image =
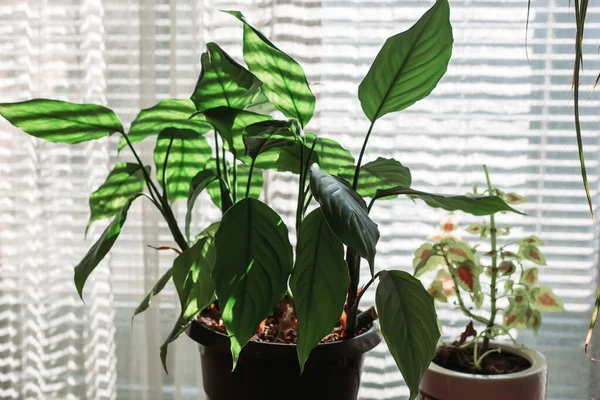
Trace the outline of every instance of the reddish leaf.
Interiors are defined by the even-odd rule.
[[[469,290],[473,291],[474,278],[475,278],[472,268],[467,264],[466,263],[459,266],[456,270],[457,274],[460,280],[467,286]]]
[[[498,271],[504,276],[510,275],[514,273],[516,271],[516,267],[514,263],[511,261],[502,261],[498,267]]]

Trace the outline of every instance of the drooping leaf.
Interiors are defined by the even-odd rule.
[[[304,128],[314,114],[316,100],[308,85],[307,79],[301,66],[292,58],[278,48],[258,30],[251,25],[239,11],[225,11],[244,23],[244,43],[243,47],[244,59],[249,68],[263,83],[262,89],[264,94],[274,106],[278,108],[287,118],[296,118]]]
[[[415,251],[415,255],[413,260],[414,276],[418,278],[426,273],[434,270],[440,265],[445,265],[443,257],[435,254],[433,247],[430,243],[424,243]]]
[[[365,202],[360,195],[353,190],[345,181],[321,171],[317,165],[312,165],[310,179],[310,187],[315,199],[321,206],[322,211],[329,225],[338,238],[349,247],[356,250],[360,256],[366,259],[369,263],[372,275],[374,274],[374,260],[376,252],[376,245],[380,235],[376,223],[369,218]]]
[[[167,128],[159,134],[154,152],[154,158],[156,166],[156,176],[158,181],[162,184],[163,170],[165,166],[165,159],[169,150],[166,167],[166,187],[168,199],[173,202],[179,199],[187,198],[190,190],[190,184],[192,179],[203,167],[210,158],[212,150],[205,137],[193,130],[173,128]]]
[[[246,127],[244,135],[244,141],[246,148],[246,155],[250,156],[252,159],[256,159],[259,155],[273,149],[288,146],[294,146],[297,144],[296,135],[291,131],[293,121],[283,121],[274,120],[270,121],[264,121],[253,124]]]
[[[214,238],[218,229],[220,225],[220,222],[216,222],[214,223],[213,223],[207,227],[200,233],[195,237],[194,242],[195,243],[206,237],[209,237]]]
[[[188,99],[167,99],[162,101],[150,108],[141,110],[131,125],[128,135],[129,140],[134,144],[152,136],[156,136],[162,131],[167,128],[190,129],[195,131],[199,134],[204,134],[211,130],[212,126],[200,116],[191,117],[196,111],[195,107],[192,101]],[[122,137],[118,145],[119,150],[127,146],[126,140]]]
[[[500,263],[498,267],[498,272],[503,276],[508,276],[513,274],[516,270],[516,266],[513,261],[505,260]]]
[[[224,214],[215,238],[216,250],[216,262],[212,275],[220,305],[224,324],[230,337],[234,369],[237,362],[240,351],[247,342],[255,333],[260,323],[273,312],[275,306],[283,297],[287,289],[287,281],[292,269],[292,248],[289,241],[287,228],[279,216],[265,204],[253,198],[246,198],[237,203]],[[236,244],[235,251],[232,251],[232,244]]]
[[[128,210],[135,199],[142,195],[139,193],[131,197],[107,227],[99,238],[80,262],[74,269],[74,281],[79,295],[82,299],[83,293],[83,289],[86,281],[89,276],[110,250],[116,241],[126,220]]]
[[[472,196],[452,195],[432,194],[415,190],[407,187],[396,187],[392,189],[377,191],[374,199],[397,195],[406,195],[423,200],[430,206],[436,208],[442,208],[448,211],[455,211],[459,210],[473,215],[480,216],[489,215],[497,212],[508,211],[523,214],[507,205],[499,196]]]
[[[373,197],[378,190],[390,189],[399,186],[410,187],[411,181],[411,174],[409,169],[396,160],[379,157],[374,161],[368,163],[361,166],[358,183],[357,191],[364,197]],[[353,181],[356,166],[350,165],[341,168],[338,172],[338,176],[350,182]]]
[[[432,281],[432,282],[427,290],[430,296],[431,296],[436,300],[441,302],[446,303],[448,302],[448,298],[443,288],[443,283],[439,280],[435,279],[437,280]]]
[[[211,42],[207,44],[207,51],[201,55],[202,70],[191,98],[196,107],[197,111],[202,112],[209,109],[223,106],[241,109],[252,103],[259,91],[260,81],[249,71],[234,60],[216,44]]]
[[[390,112],[400,111],[429,95],[446,71],[452,51],[453,36],[449,18],[450,8],[447,0],[437,0],[434,6],[430,9],[408,30],[388,38],[375,59],[372,66],[359,87],[359,98],[364,112],[371,122]]]
[[[528,287],[532,287],[536,285],[538,280],[538,268],[530,268],[528,269],[523,271],[521,275],[519,283]]]
[[[190,188],[187,199],[187,210],[185,220],[185,234],[187,239],[189,240],[193,208],[198,197],[203,190],[207,188],[208,185],[218,179],[216,171],[212,169],[204,169],[197,173],[192,179],[190,183]]]
[[[537,246],[531,245],[524,245],[522,244],[519,249],[519,254],[538,265],[545,266],[546,262],[545,258]]]
[[[534,331],[535,334],[537,335],[541,326],[542,318],[542,314],[538,311],[533,309],[529,309],[526,313],[526,327]]]
[[[517,328],[518,329],[523,329],[525,326],[526,312],[526,308],[517,308],[513,306],[509,306],[509,308],[504,311],[504,327],[507,329]]]
[[[528,308],[529,306],[529,301],[528,290],[527,290],[523,287],[518,287],[513,290],[512,297],[511,301],[514,307],[521,309]]]
[[[418,394],[419,384],[424,373],[435,355],[437,342],[440,336],[433,299],[418,280],[407,273],[402,271],[384,271],[379,274],[380,282],[376,292],[376,305],[382,333],[390,351],[410,391],[410,400],[414,399]]]
[[[227,149],[237,158],[242,159],[245,153],[245,146],[243,140],[243,132],[247,126],[263,121],[272,120],[272,116],[257,114],[249,111],[241,110],[229,107],[219,107],[210,110],[206,110],[203,114],[219,133],[225,143]]]
[[[134,163],[120,162],[112,170],[105,181],[96,191],[91,194],[89,199],[90,211],[90,218],[87,226],[86,231],[94,221],[112,217],[118,213],[131,197],[137,193],[142,192],[145,186],[144,172],[139,164]],[[146,170],[149,174],[150,167],[146,166]]]
[[[246,192],[250,167],[245,164],[237,164],[237,197],[238,201],[244,198]],[[249,197],[255,198],[259,198],[262,191],[264,180],[263,171],[260,169],[255,167],[252,172],[252,179],[249,193]],[[219,186],[219,182],[214,181],[207,186],[207,190],[214,204],[223,210],[222,205]],[[233,175],[233,168],[230,167],[228,172],[231,179]]]
[[[107,108],[96,104],[78,104],[58,100],[42,99],[35,99],[16,103],[0,103],[0,115],[14,126],[35,137],[57,143],[73,144],[109,136],[116,132],[124,132],[122,125],[114,112]]]
[[[467,260],[456,264],[455,271],[458,283],[461,288],[471,293],[478,293],[481,289],[479,277],[481,271],[471,260]]]
[[[534,302],[535,306],[539,311],[546,312],[560,312],[565,311],[563,303],[557,295],[553,292],[551,288],[545,286],[541,286],[534,291],[534,296],[535,300]]]
[[[169,268],[163,276],[159,279],[151,290],[138,306],[134,312],[132,317],[132,321],[135,316],[145,311],[150,305],[153,298],[160,293],[165,286],[170,280],[172,276],[172,268]]]
[[[327,223],[320,209],[316,208],[304,219],[301,227],[297,253],[297,260],[290,279],[290,288],[294,296],[295,310],[298,322],[297,350],[301,371],[310,353],[322,338],[331,332],[338,321],[343,310],[349,285],[348,267],[344,259],[343,245],[335,235]]]
[[[314,148],[314,152],[319,156],[317,162],[323,172],[333,175],[337,174],[340,168],[347,165],[354,165],[355,161],[351,152],[340,145],[337,141],[310,133],[306,133],[306,143],[309,148],[313,146],[314,141],[318,139],[317,143]]]
[[[213,302],[215,289],[211,276],[215,263],[215,245],[213,237],[204,237],[176,258],[172,268],[173,281],[176,288],[180,302],[181,312],[172,330],[167,339],[161,347],[160,351],[161,361],[166,372],[166,360],[168,345],[179,337],[193,319],[205,308]]]

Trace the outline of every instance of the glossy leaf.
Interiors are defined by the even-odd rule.
[[[390,189],[399,186],[410,187],[411,183],[411,174],[409,169],[396,160],[379,157],[374,161],[365,164],[361,166],[358,183],[357,191],[364,197],[373,197],[378,190]],[[349,165],[341,168],[338,172],[338,176],[350,182],[354,181],[355,166]]]
[[[294,146],[297,144],[296,135],[292,132],[291,127],[292,121],[280,121],[274,120],[272,121],[264,121],[253,124],[246,127],[244,135],[244,141],[246,148],[246,155],[250,156],[252,159],[256,159],[259,155],[273,149],[288,146]]]
[[[489,215],[503,211],[511,211],[519,214],[523,214],[507,205],[499,196],[473,196],[451,195],[432,194],[415,190],[407,187],[396,187],[391,189],[378,191],[373,199],[379,199],[385,197],[399,195],[407,195],[414,198],[418,198],[424,201],[430,206],[436,208],[442,208],[448,211],[455,211],[459,210],[477,216]]]
[[[192,213],[196,200],[202,191],[207,188],[208,185],[218,179],[216,171],[212,169],[204,169],[197,173],[192,179],[190,183],[190,187],[187,199],[187,210],[185,220],[185,231],[186,237],[189,241],[190,233],[190,229],[192,217]]]
[[[78,104],[58,100],[42,99],[35,99],[27,101],[14,103],[0,103],[0,115],[14,126],[35,137],[57,143],[73,144],[109,136],[116,132],[124,132],[122,125],[114,112],[103,106],[92,104]]]
[[[90,212],[90,218],[86,229],[86,233],[91,224],[95,221],[111,217],[117,214],[133,195],[143,191],[145,187],[144,173],[141,166],[136,163],[119,162],[113,169],[108,176],[105,182],[95,191],[90,196],[89,200]],[[146,171],[150,173],[150,167],[146,167]]]
[[[191,98],[199,112],[223,106],[241,109],[252,103],[259,91],[260,81],[249,71],[234,60],[216,44],[211,42],[207,44],[207,51],[201,55],[202,70]]]
[[[380,235],[377,224],[369,218],[366,205],[361,196],[357,193],[344,181],[321,171],[317,165],[312,165],[310,179],[310,187],[315,199],[321,206],[322,211],[329,225],[338,238],[349,247],[356,250],[360,256],[366,259],[369,263],[372,276],[374,273],[374,260],[376,252],[376,245]]]
[[[206,110],[203,114],[206,118],[215,128],[225,143],[227,149],[237,158],[241,158],[245,153],[245,146],[243,140],[243,133],[247,126],[263,121],[272,120],[272,117],[251,112],[228,107],[219,107],[210,110]]]
[[[80,262],[74,269],[74,280],[79,296],[83,299],[83,290],[85,283],[89,276],[110,250],[116,241],[119,235],[127,217],[127,213],[134,200],[142,195],[138,193],[131,197],[103,232],[99,238]]]
[[[410,399],[414,399],[418,395],[421,378],[435,355],[437,343],[440,336],[433,299],[418,280],[404,271],[382,271],[379,275],[380,282],[376,292],[376,305],[382,333],[390,351],[410,391]]]
[[[173,128],[167,128],[159,134],[154,152],[154,158],[156,166],[156,172],[157,180],[162,184],[163,169],[165,165],[165,160],[170,143],[172,142],[168,156],[166,167],[166,189],[168,198],[171,202],[188,197],[191,180],[203,167],[211,157],[212,150],[205,137],[193,130]]]
[[[314,148],[314,152],[318,155],[318,160],[317,162],[322,171],[331,175],[336,175],[341,167],[349,165],[354,165],[355,161],[351,152],[340,145],[337,141],[310,133],[306,133],[306,141],[308,148],[312,147],[314,141],[318,139],[318,141]]]
[[[167,99],[161,101],[153,107],[141,110],[132,123],[128,133],[128,137],[132,144],[139,142],[151,136],[156,136],[162,131],[167,128],[189,129],[193,130],[199,134],[205,134],[212,129],[212,126],[200,116],[191,117],[196,111],[195,107],[192,101],[188,99]],[[127,146],[126,140],[122,137],[119,143],[119,150]]]
[[[388,38],[375,59],[369,71],[359,87],[359,97],[363,111],[370,121],[374,121],[388,113],[402,110],[429,95],[446,71],[452,51],[453,37],[449,17],[449,5],[447,0],[437,0],[436,4],[423,15],[416,24],[406,31]]]
[[[214,301],[214,285],[210,274],[215,266],[215,249],[214,239],[210,237],[205,237],[178,256],[175,260],[172,268],[173,280],[180,302],[181,312],[170,334],[160,350],[161,360],[166,371],[166,360],[168,345],[180,336],[185,330],[191,321],[204,309]]]
[[[255,333],[261,321],[272,313],[276,305],[283,297],[287,289],[287,282],[292,269],[292,248],[289,241],[287,228],[277,213],[260,201],[252,198],[247,198],[234,205],[224,215],[215,238],[216,250],[216,262],[212,275],[215,285],[224,323],[231,340],[231,347],[234,369],[237,362],[240,351],[247,342]],[[232,251],[232,244],[236,244],[235,251]]]
[[[314,151],[311,153],[310,149],[307,145],[303,144],[298,140],[295,145],[291,146],[275,147],[259,155],[256,160],[255,167],[267,170],[268,169],[283,172],[291,172],[299,175],[301,159],[302,159],[302,165],[311,165],[319,162],[318,154]]]
[[[290,288],[294,296],[295,309],[298,325],[297,350],[301,371],[311,351],[319,342],[324,337],[331,332],[339,320],[343,310],[350,281],[348,271],[348,267],[344,259],[344,252],[343,245],[333,232],[327,223],[320,209],[316,208],[304,219],[301,227],[297,253],[297,260],[290,279]]]
[[[278,108],[287,118],[296,118],[304,128],[314,114],[316,100],[308,85],[307,79],[301,66],[291,57],[279,49],[267,38],[247,21],[240,11],[225,11],[244,23],[244,43],[243,47],[244,59],[249,68],[263,83],[262,89],[264,94],[274,106]]]
[[[545,286],[541,286],[534,291],[534,302],[535,306],[539,311],[546,312],[560,312],[565,311],[563,303],[554,293],[551,288]]]
[[[132,317],[132,321],[135,316],[145,311],[150,305],[154,296],[158,295],[169,281],[171,280],[172,274],[172,268],[168,268],[170,269],[159,279],[151,290],[147,295],[142,301],[136,309]]]
[[[245,164],[239,164],[237,167],[237,193],[238,201],[244,198],[246,192],[249,172],[250,167]],[[263,171],[260,169],[255,167],[253,170],[249,197],[255,198],[259,198],[264,184],[264,180]],[[215,181],[211,183],[207,186],[207,190],[214,204],[218,207],[222,209],[221,197],[220,194],[219,183]],[[233,169],[229,167],[229,173],[230,179],[233,175]]]

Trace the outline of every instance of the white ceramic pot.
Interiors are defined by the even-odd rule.
[[[505,351],[522,356],[531,363],[531,367],[526,370],[520,372],[501,375],[480,375],[457,372],[438,366],[432,362],[425,373],[420,386],[420,399],[425,400],[542,400],[546,399],[547,375],[547,364],[543,355],[539,352],[532,349],[518,347],[506,344],[496,344],[495,347],[501,347]]]

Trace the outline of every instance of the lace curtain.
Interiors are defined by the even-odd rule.
[[[514,235],[535,234],[545,239],[548,265],[540,271],[540,283],[552,286],[564,300],[568,313],[544,315],[544,325],[538,336],[521,332],[519,340],[544,352],[550,364],[549,400],[579,400],[600,394],[597,368],[583,354],[583,342],[595,294],[598,267],[597,245],[580,181],[570,102],[571,72],[574,30],[572,10],[567,0],[533,0],[529,28],[529,61],[524,49],[527,1],[497,0],[451,0],[455,45],[449,70],[432,96],[401,113],[378,121],[365,160],[392,156],[411,168],[415,189],[461,194],[483,180],[482,163],[488,164],[495,185],[526,195],[531,201],[521,207],[528,216],[504,215],[498,219],[513,226]],[[172,244],[168,229],[150,206],[135,204],[117,246],[94,273],[81,303],[72,282],[72,269],[105,226],[98,222],[83,239],[88,215],[87,196],[101,184],[116,159],[117,137],[74,146],[52,144],[31,138],[0,121],[0,399],[203,399],[199,358],[195,344],[183,336],[170,350],[168,376],[161,369],[158,351],[179,311],[174,290],[169,286],[144,314],[131,321],[132,311],[173,260],[173,253],[156,251],[146,246]],[[198,59],[207,41],[215,41],[241,61],[241,26],[218,9],[240,9],[282,48],[301,62],[316,93],[318,111],[308,129],[337,140],[357,154],[368,126],[356,96],[357,86],[386,37],[408,28],[432,3],[413,0],[0,0],[0,102],[19,101],[37,96],[81,102],[102,102],[115,110],[127,127],[138,111],[163,99],[189,97],[199,71]],[[378,203],[372,213],[382,233],[377,260],[379,268],[411,269],[412,253],[436,228],[444,213],[404,199]],[[384,344],[368,355],[364,371],[360,399],[404,399],[409,395]],[[599,205],[598,101],[595,95],[581,103],[590,181],[595,202]],[[292,175],[269,173],[264,190],[265,199],[293,226],[295,182]],[[589,9],[583,91],[590,88],[600,68],[598,10]],[[458,334],[466,320],[449,306],[440,308],[446,338]],[[203,195],[194,217],[196,228],[218,219],[218,212]],[[151,164],[153,143],[142,143],[144,158]],[[460,214],[459,221],[463,228],[479,219]],[[372,293],[364,297],[367,304],[374,301]]]

